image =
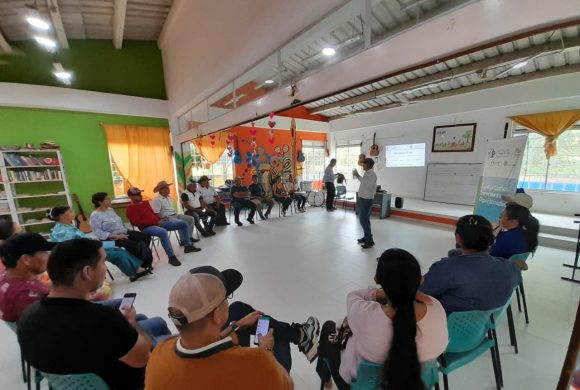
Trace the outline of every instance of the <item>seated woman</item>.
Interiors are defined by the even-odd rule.
[[[273,193],[274,197],[277,202],[281,203],[282,207],[282,215],[285,216],[286,212],[292,201],[282,181],[281,177],[277,177],[275,183],[273,187]]]
[[[382,254],[378,261],[375,278],[381,289],[370,288],[351,292],[347,297],[347,316],[337,335],[335,322],[327,321],[321,330],[317,372],[323,381],[328,383],[332,377],[339,389],[348,389],[351,381],[356,378],[358,368],[361,362],[366,361],[384,364],[384,389],[424,390],[421,378],[421,362],[435,359],[446,349],[448,338],[446,314],[441,304],[436,299],[424,297],[418,300],[417,292],[422,280],[420,266],[414,256],[401,249],[389,249]]]
[[[306,196],[302,195],[304,194],[299,194],[296,192],[301,190],[300,189],[295,178],[291,175],[290,175],[288,184],[291,188],[288,192],[289,192],[290,197],[295,201],[297,208],[299,212],[306,212],[305,208],[305,204],[307,200]],[[293,187],[292,189],[292,184],[294,184],[294,189]]]
[[[87,235],[79,230],[73,223],[74,217],[72,209],[68,206],[57,206],[47,212],[48,218],[56,222],[54,227],[50,233],[50,241],[55,242],[62,242],[77,238],[94,238],[96,237]],[[141,260],[122,248],[116,248],[104,248],[107,255],[107,260],[117,266],[125,275],[129,276],[131,281],[135,281],[141,277],[151,273],[152,268],[150,263],[146,264]]]
[[[495,242],[490,249],[490,255],[507,259],[514,255],[529,252],[534,253],[538,245],[539,222],[536,218],[532,216],[528,208],[516,203],[507,203],[504,211],[500,214],[499,225],[502,229],[498,234]],[[518,265],[528,268],[524,263],[518,262]]]
[[[151,236],[145,233],[138,231],[130,231],[126,229],[124,223],[111,207],[111,200],[107,193],[99,192],[92,195],[92,202],[95,208],[90,217],[90,224],[92,229],[92,233],[100,240],[115,240],[115,246],[124,248],[134,256],[141,259],[143,263],[151,265],[153,257],[150,247],[151,240]]]

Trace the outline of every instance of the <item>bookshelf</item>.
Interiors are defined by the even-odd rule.
[[[61,151],[57,149],[22,149],[0,150],[0,218],[8,218],[20,224],[25,231],[47,234],[55,223],[46,217],[46,210],[58,205],[72,205],[70,191],[66,178]]]

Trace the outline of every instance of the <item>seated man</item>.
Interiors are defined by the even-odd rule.
[[[200,177],[198,181],[199,187],[198,191],[200,191],[202,208],[205,208],[213,210],[217,213],[216,221],[215,222],[215,226],[224,226],[229,225],[225,215],[225,207],[220,198],[217,192],[213,187],[209,185],[210,178],[204,175]]]
[[[144,368],[148,361],[152,344],[150,337],[136,319],[136,313],[134,307],[117,309],[88,301],[87,297],[103,283],[106,273],[105,254],[100,241],[85,239],[75,239],[57,245],[51,253],[48,262],[48,273],[54,285],[48,296],[30,305],[19,319],[17,333],[23,357],[34,367],[45,372],[59,374],[94,373],[102,378],[111,389],[125,390],[142,389]],[[169,333],[165,324],[162,333]]]
[[[516,264],[505,259],[491,256],[488,251],[494,239],[492,226],[488,220],[478,215],[467,215],[460,218],[456,224],[455,236],[456,242],[461,249],[461,254],[456,254],[433,263],[425,276],[425,280],[419,290],[438,299],[443,306],[447,314],[457,311],[484,310],[491,310],[504,305],[511,296],[515,287],[521,282],[521,270]]]
[[[152,355],[147,368],[145,385],[148,390],[183,389],[191,387],[193,382],[196,388],[207,389],[261,388],[266,389],[293,389],[292,379],[275,359],[272,353],[274,346],[274,336],[271,329],[266,336],[259,338],[259,348],[246,348],[234,345],[234,339],[230,336],[233,328],[245,328],[256,321],[261,313],[255,312],[222,330],[229,317],[227,297],[239,287],[242,281],[241,275],[235,270],[220,272],[211,266],[194,268],[179,279],[172,288],[169,298],[169,315],[179,330],[179,337],[171,338],[159,344]]]
[[[252,184],[248,187],[251,194],[251,199],[256,205],[259,216],[263,220],[268,218],[270,214],[274,204],[273,198],[266,197],[265,191],[262,185],[258,181],[258,176],[253,174],[252,179]],[[266,203],[268,206],[267,210],[264,215],[262,211],[263,207],[263,203]]]
[[[153,190],[154,192],[158,194],[151,203],[151,207],[160,219],[163,224],[168,226],[170,231],[173,226],[177,227],[181,225],[185,222],[187,226],[187,234],[183,229],[177,228],[180,238],[180,245],[185,246],[200,240],[193,237],[193,232],[195,224],[195,219],[191,216],[178,214],[169,195],[170,191],[170,184],[165,181],[160,181]]]
[[[273,188],[273,194],[276,201],[279,202],[282,207],[282,215],[285,216],[288,208],[291,204],[292,200],[280,176],[278,176],[275,181]]]
[[[32,303],[49,293],[49,286],[37,278],[46,271],[48,259],[48,252],[53,246],[41,235],[34,233],[26,233],[13,236],[7,240],[0,250],[0,255],[6,268],[6,272],[0,276],[0,319],[9,322],[16,322],[27,307]]]
[[[169,264],[176,266],[182,265],[177,258],[169,240],[169,234],[166,230],[173,230],[182,229],[186,235],[189,233],[186,223],[181,223],[178,227],[175,225],[164,224],[153,211],[149,202],[143,200],[140,189],[133,187],[126,192],[131,202],[125,211],[125,214],[131,223],[139,228],[142,232],[158,238],[169,259]],[[197,248],[191,244],[184,248],[184,253],[194,252],[198,252],[202,249]]]
[[[217,214],[217,212],[211,209],[202,207],[201,196],[197,189],[197,183],[191,179],[185,190],[180,196],[181,202],[185,210],[185,214],[191,216],[195,219],[195,225],[199,232],[205,237],[209,237],[216,234],[213,230],[213,228]],[[204,219],[206,222],[206,227],[204,228],[201,223]]]
[[[250,224],[255,224],[253,219],[256,211],[256,204],[250,200],[250,193],[247,187],[242,185],[242,181],[240,177],[236,177],[235,182],[230,191],[231,197],[231,203],[234,210],[235,221],[238,226],[242,226],[243,224],[239,219],[239,214],[243,208],[248,208],[250,211],[247,220]]]

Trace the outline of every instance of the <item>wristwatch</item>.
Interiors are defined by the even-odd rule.
[[[228,326],[231,330],[231,332],[233,332],[237,331],[239,327],[237,326],[237,322],[235,321],[231,321],[228,325]]]

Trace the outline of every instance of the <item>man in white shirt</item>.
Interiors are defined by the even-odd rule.
[[[364,232],[364,237],[358,239],[358,243],[365,249],[373,247],[375,245],[371,231],[370,216],[373,202],[376,191],[377,177],[373,169],[374,161],[372,158],[365,158],[363,165],[364,174],[362,178],[356,169],[353,170],[353,174],[360,182],[360,186],[358,192],[358,198],[357,203],[359,214],[359,220]]]
[[[326,167],[323,179],[324,184],[327,191],[326,198],[326,207],[327,211],[334,211],[335,209],[334,204],[334,200],[336,192],[334,183],[335,177],[334,168],[336,164],[336,159],[332,158],[330,161],[329,165]]]
[[[195,224],[195,219],[188,215],[178,214],[173,205],[173,201],[169,196],[171,183],[167,183],[166,181],[161,181],[154,187],[153,191],[159,194],[151,201],[151,207],[156,215],[161,219],[160,223],[167,224],[174,224],[185,223],[187,226],[188,235],[181,234],[182,230],[179,230],[180,234],[180,244],[186,246],[198,241],[200,240],[193,238],[193,232]],[[172,230],[170,227],[168,230]]]
[[[210,209],[215,211],[217,215],[215,222],[215,226],[224,226],[229,224],[225,216],[225,206],[221,201],[219,196],[217,192],[213,187],[209,185],[210,178],[204,175],[200,177],[198,181],[199,185],[198,191],[201,196],[201,200],[202,208]]]
[[[217,214],[215,211],[207,208],[203,209],[201,202],[201,195],[197,190],[197,183],[191,179],[185,191],[180,195],[181,202],[185,210],[185,214],[191,216],[195,219],[195,225],[199,232],[205,237],[209,237],[216,234],[213,230],[213,228]],[[201,221],[205,221],[205,229],[202,225]]]

